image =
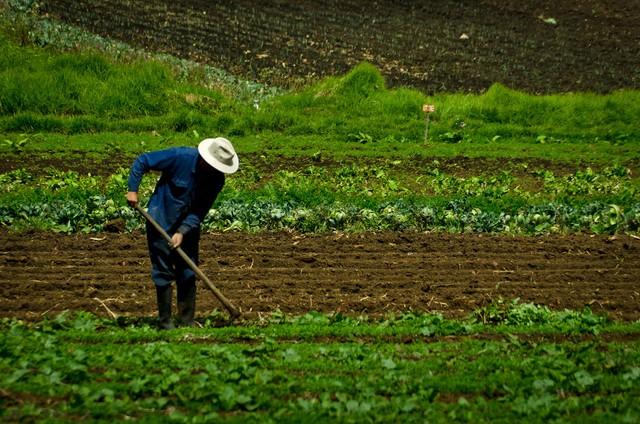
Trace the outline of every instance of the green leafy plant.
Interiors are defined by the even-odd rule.
[[[447,319],[437,314],[408,313],[376,319],[312,312],[297,317],[275,312],[259,322],[247,321],[239,326],[217,328],[206,324],[201,328],[159,332],[140,319],[105,320],[86,313],[64,313],[32,324],[8,319],[0,320],[0,381],[4,390],[18,396],[39,397],[37,408],[20,402],[7,403],[0,413],[5,421],[38,413],[64,419],[80,415],[96,420],[118,420],[140,415],[148,419],[215,419],[232,414],[235,419],[269,421],[286,416],[295,420],[390,421],[412,421],[426,417],[442,422],[460,416],[482,419],[536,420],[584,417],[635,417],[640,412],[635,405],[635,385],[640,378],[640,358],[629,336],[638,333],[637,323],[614,323],[584,312],[554,311],[506,300],[495,305],[504,319],[484,324]],[[583,332],[586,321],[608,335],[625,334],[624,342],[607,342]],[[580,341],[567,336],[582,334]]]
[[[347,140],[351,142],[356,142],[362,144],[370,143],[374,141],[375,141],[371,135],[361,132],[357,132],[359,133],[354,133],[350,134],[347,136]]]
[[[32,141],[32,137],[26,134],[20,134],[17,140],[5,139],[4,144],[11,150],[15,153],[22,153],[27,145]]]

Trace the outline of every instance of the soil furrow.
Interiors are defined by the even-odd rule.
[[[586,306],[617,319],[633,320],[640,318],[637,277],[640,273],[640,242],[633,238],[582,235],[535,237],[445,234],[394,233],[335,234],[304,236],[288,233],[262,234],[225,233],[202,235],[201,269],[231,301],[248,314],[269,313],[279,309],[287,313],[300,314],[313,310],[354,314],[365,313],[375,315],[408,311],[434,311],[449,316],[463,316],[500,298],[537,303],[555,309],[581,309]],[[107,317],[112,312],[119,315],[142,316],[155,314],[155,292],[149,276],[149,265],[144,234],[55,235],[39,233],[25,234],[0,233],[0,316],[38,319],[44,314],[54,314],[66,309],[89,311]],[[198,299],[200,316],[223,306],[200,284]]]

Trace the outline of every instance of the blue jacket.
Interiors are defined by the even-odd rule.
[[[198,228],[213,204],[225,181],[223,173],[214,170],[207,166],[208,172],[204,172],[198,168],[199,154],[197,148],[187,147],[178,147],[159,151],[141,154],[133,163],[128,180],[128,187],[129,191],[137,192],[144,174],[151,170],[158,171],[162,173],[148,204],[148,213],[170,234],[178,232],[186,235],[192,230]]]

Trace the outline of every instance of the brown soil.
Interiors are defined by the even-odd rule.
[[[437,168],[445,173],[462,177],[484,175],[496,175],[505,170],[518,178],[529,175],[533,171],[539,169],[549,170],[558,175],[571,174],[587,166],[597,171],[603,164],[582,164],[531,158],[524,159],[514,158],[473,158],[458,156],[449,158],[443,157],[413,157],[402,160],[403,173],[422,175],[429,169]],[[49,175],[52,169],[59,171],[74,171],[82,175],[110,176],[122,168],[129,168],[135,159],[136,153],[104,154],[92,154],[82,151],[68,151],[63,153],[39,152],[36,156],[5,152],[0,159],[0,174],[20,169],[25,170],[34,176]],[[310,166],[330,167],[341,167],[355,164],[359,166],[387,166],[396,158],[373,158],[363,157],[353,158],[347,157],[339,159],[325,158],[317,161],[309,157],[288,157],[280,155],[272,155],[254,154],[243,154],[240,174],[247,169],[254,169],[262,175],[270,175],[280,170],[297,171],[306,169]],[[624,163],[635,174],[640,168],[639,161],[632,160]]]
[[[452,317],[460,317],[501,297],[546,305],[553,309],[581,309],[586,306],[617,319],[630,320],[640,319],[638,280],[640,273],[640,240],[625,236],[607,237],[586,235],[531,237],[407,233],[302,235],[284,233],[255,235],[227,233],[203,235],[201,252],[203,271],[246,316],[255,318],[279,309],[288,314],[301,314],[308,311],[339,312],[352,315],[367,314],[375,316],[391,312],[414,311],[434,311]],[[67,309],[88,311],[108,317],[107,308],[117,315],[142,317],[155,315],[155,294],[148,275],[149,267],[144,234],[55,235],[42,233],[24,234],[0,233],[0,316],[32,320]],[[198,315],[202,316],[221,306],[203,284],[198,290]]]
[[[165,52],[222,68],[234,75],[278,85],[293,86],[329,75],[343,74],[359,62],[368,61],[379,68],[391,86],[413,86],[430,94],[438,92],[483,91],[496,82],[531,92],[610,91],[615,89],[640,87],[640,46],[637,29],[640,18],[640,2],[624,0],[528,0],[445,0],[424,2],[412,1],[310,0],[262,2],[251,0],[181,0],[163,1],[131,0],[43,0],[38,2],[43,13],[100,34],[151,50]]]

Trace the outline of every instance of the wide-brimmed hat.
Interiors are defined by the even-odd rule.
[[[230,174],[236,172],[239,166],[239,159],[230,141],[222,137],[205,139],[199,143],[198,150],[201,157],[210,165],[216,169],[226,174]]]

